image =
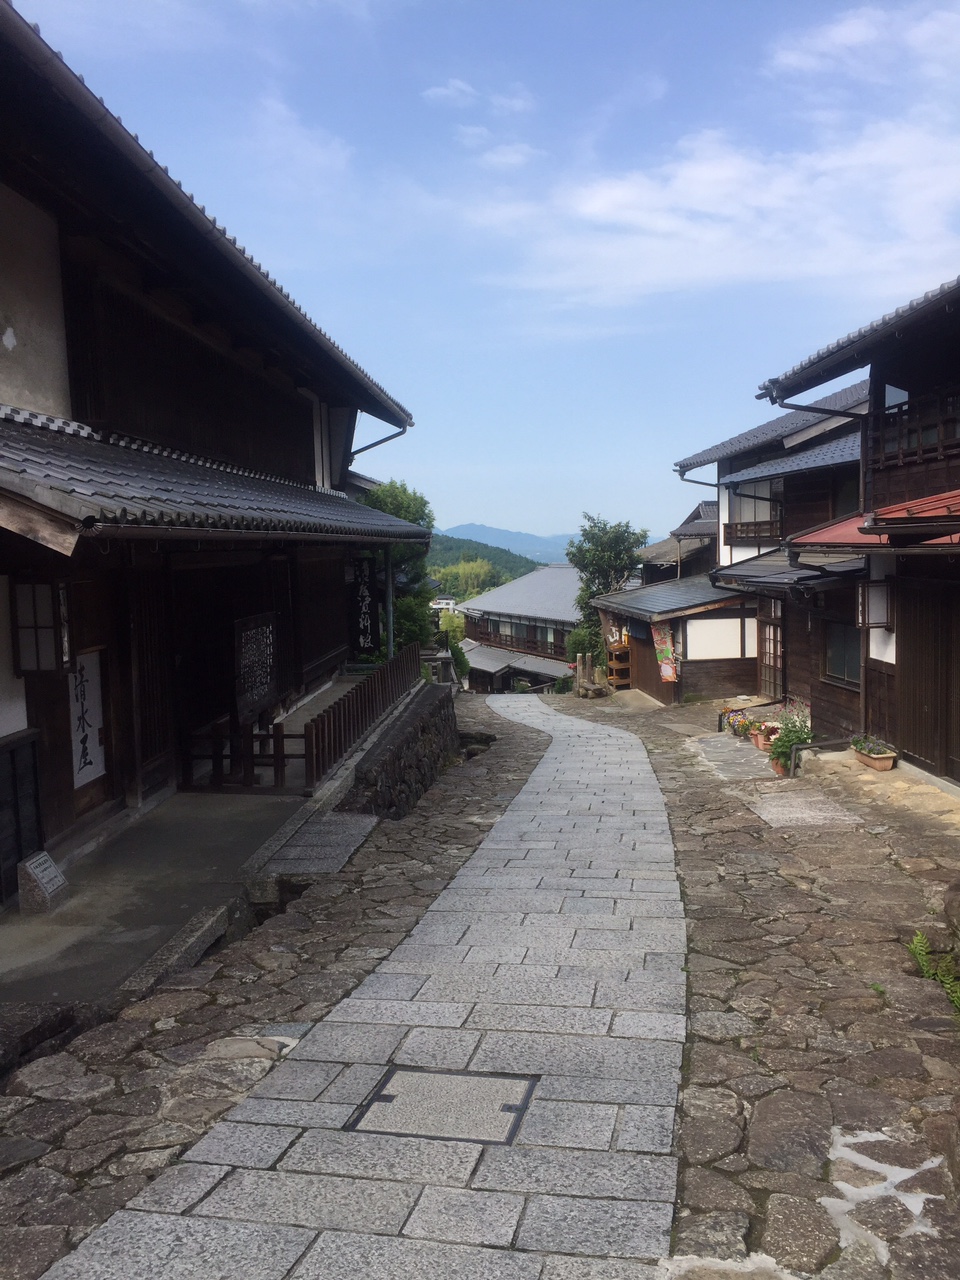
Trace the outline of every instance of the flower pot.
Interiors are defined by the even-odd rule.
[[[762,736],[758,730],[751,730],[749,736],[752,742],[755,747],[761,748]]]
[[[770,763],[774,773],[781,777],[787,777],[789,770],[788,766],[776,759],[771,759]]]
[[[877,771],[886,771],[892,769],[897,759],[897,754],[893,752],[878,754],[870,754],[862,752],[854,748],[855,755],[862,763]]]

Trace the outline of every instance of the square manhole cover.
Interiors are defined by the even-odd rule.
[[[444,1072],[393,1067],[386,1074],[371,1099],[347,1127],[361,1131],[392,1135],[443,1138],[488,1143],[508,1144],[512,1141],[536,1084],[536,1078],[463,1072]]]

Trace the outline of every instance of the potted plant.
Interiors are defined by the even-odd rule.
[[[775,737],[779,734],[780,726],[778,722],[768,722],[764,721],[759,724],[755,741],[759,749],[769,752],[770,747]]]
[[[879,771],[885,771],[893,768],[897,758],[897,753],[894,747],[871,734],[854,735],[851,741],[851,745],[857,758],[865,765]]]
[[[813,741],[809,715],[804,707],[798,706],[785,710],[781,716],[779,730],[776,736],[771,742],[768,752],[774,772],[783,777],[788,773],[791,757],[791,748],[796,745],[804,745]]]

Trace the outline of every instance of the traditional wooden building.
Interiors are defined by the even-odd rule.
[[[869,402],[857,423],[860,436],[860,500],[852,513],[786,537],[791,560],[802,566],[825,554],[864,559],[865,579],[848,594],[842,625],[811,649],[811,662],[841,670],[853,703],[846,721],[893,744],[906,759],[934,773],[960,780],[960,327],[960,279],[944,285],[838,341],[761,387],[761,395],[781,404],[856,369],[870,365]],[[828,737],[828,724],[814,716],[814,729]]]
[[[191,735],[222,719],[234,729],[272,714],[378,643],[370,557],[376,547],[429,539],[426,531],[358,504],[344,495],[358,414],[369,414],[398,436],[411,425],[410,413],[346,355],[168,174],[11,7],[0,2],[0,493],[0,774],[2,898],[14,891],[17,859],[41,845],[64,847],[106,816],[165,794],[181,776]]]
[[[869,384],[863,380],[820,400],[810,410],[792,410],[675,464],[681,476],[709,464],[716,464],[720,521],[718,565],[709,575],[716,586],[752,596],[757,606],[757,692],[772,701],[790,696],[811,704],[814,716],[834,737],[849,731],[857,703],[847,679],[844,644],[851,617],[851,590],[866,571],[864,560],[826,551],[806,568],[793,567],[781,545],[784,538],[816,521],[840,516],[856,508],[859,490],[860,433],[855,414],[865,409]],[[830,657],[822,666],[811,662],[811,653],[823,643]]]
[[[483,645],[552,658],[566,659],[566,638],[578,621],[576,597],[580,584],[578,570],[569,563],[542,566],[499,587],[494,588],[458,605],[459,612],[464,615],[466,637]]]
[[[716,502],[705,501],[700,503],[668,537],[643,548],[641,552],[640,581],[634,585],[647,585],[676,578],[693,576],[707,572],[717,564],[718,508]]]

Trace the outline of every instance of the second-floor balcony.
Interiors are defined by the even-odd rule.
[[[566,659],[565,642],[502,634],[498,631],[492,631],[478,624],[472,637],[483,644],[519,652],[533,653],[537,655]]]
[[[777,544],[781,541],[783,531],[781,518],[763,520],[730,522],[723,525],[723,542],[725,546],[752,545],[763,543]]]

